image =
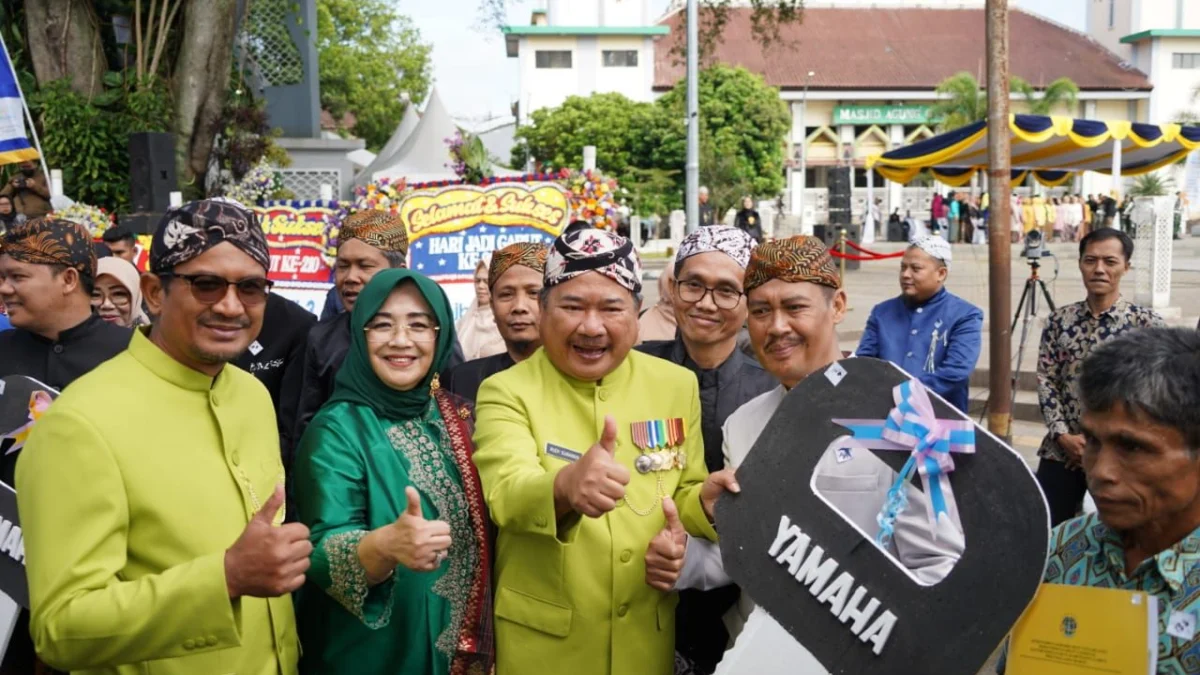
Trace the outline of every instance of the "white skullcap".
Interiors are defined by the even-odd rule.
[[[932,257],[941,261],[949,268],[952,261],[952,250],[951,246],[945,239],[938,235],[923,235],[915,240],[911,245],[924,251]]]

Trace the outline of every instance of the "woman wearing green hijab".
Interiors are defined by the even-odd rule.
[[[437,378],[456,341],[452,311],[446,295],[434,281],[404,268],[379,272],[362,291],[351,314],[351,349],[337,377],[333,395],[317,414],[301,439],[294,472],[296,504],[301,521],[310,528],[313,551],[306,584],[297,598],[297,623],[302,647],[301,672],[376,675],[450,675],[491,672],[492,660],[489,522],[472,456],[470,404],[437,387]]]

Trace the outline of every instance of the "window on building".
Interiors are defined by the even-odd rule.
[[[1115,0],[1109,0],[1108,26],[1110,29],[1114,27],[1115,23]]]
[[[638,64],[638,52],[635,50],[604,50],[602,53],[602,63],[604,67],[636,67]]]
[[[1173,53],[1173,67],[1177,69],[1200,69],[1200,53]]]
[[[542,69],[559,68],[568,69],[572,68],[572,52],[569,50],[540,50],[536,51],[535,60],[536,68]]]

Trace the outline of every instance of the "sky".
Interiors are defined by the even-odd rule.
[[[511,102],[517,98],[518,84],[517,58],[506,58],[504,39],[497,30],[480,28],[479,0],[396,0],[400,11],[412,18],[425,40],[433,44],[433,56],[435,86],[452,116],[465,126],[473,126],[492,118],[509,115]],[[1025,0],[1021,4],[1036,7],[1036,12],[1078,30],[1084,30],[1086,0]],[[528,24],[530,10],[539,4],[537,0],[511,2],[508,19],[513,24]],[[668,0],[651,0],[653,14],[659,15],[668,4]]]

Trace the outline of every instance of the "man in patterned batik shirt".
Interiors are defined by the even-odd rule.
[[[1082,363],[1097,346],[1129,330],[1149,326],[1162,326],[1162,320],[1152,310],[1134,305],[1120,296],[1120,280],[1129,269],[1134,243],[1127,234],[1111,228],[1100,228],[1088,234],[1080,243],[1079,267],[1087,290],[1086,300],[1058,308],[1048,319],[1040,343],[1037,375],[1040,407],[1048,429],[1038,452],[1040,460],[1036,475],[1049,505],[1052,527],[1076,516],[1088,486],[1080,464],[1085,441],[1080,426],[1082,408],[1076,384]]]
[[[1197,615],[1200,610],[1200,584],[1194,571],[1200,566],[1200,416],[1200,335],[1189,329],[1151,328],[1129,332],[1098,347],[1084,363],[1078,384],[1083,408],[1080,427],[1086,440],[1081,462],[1098,511],[1068,521],[1053,531],[1044,582],[1143,591],[1158,599],[1157,673],[1176,675],[1197,672]]]

